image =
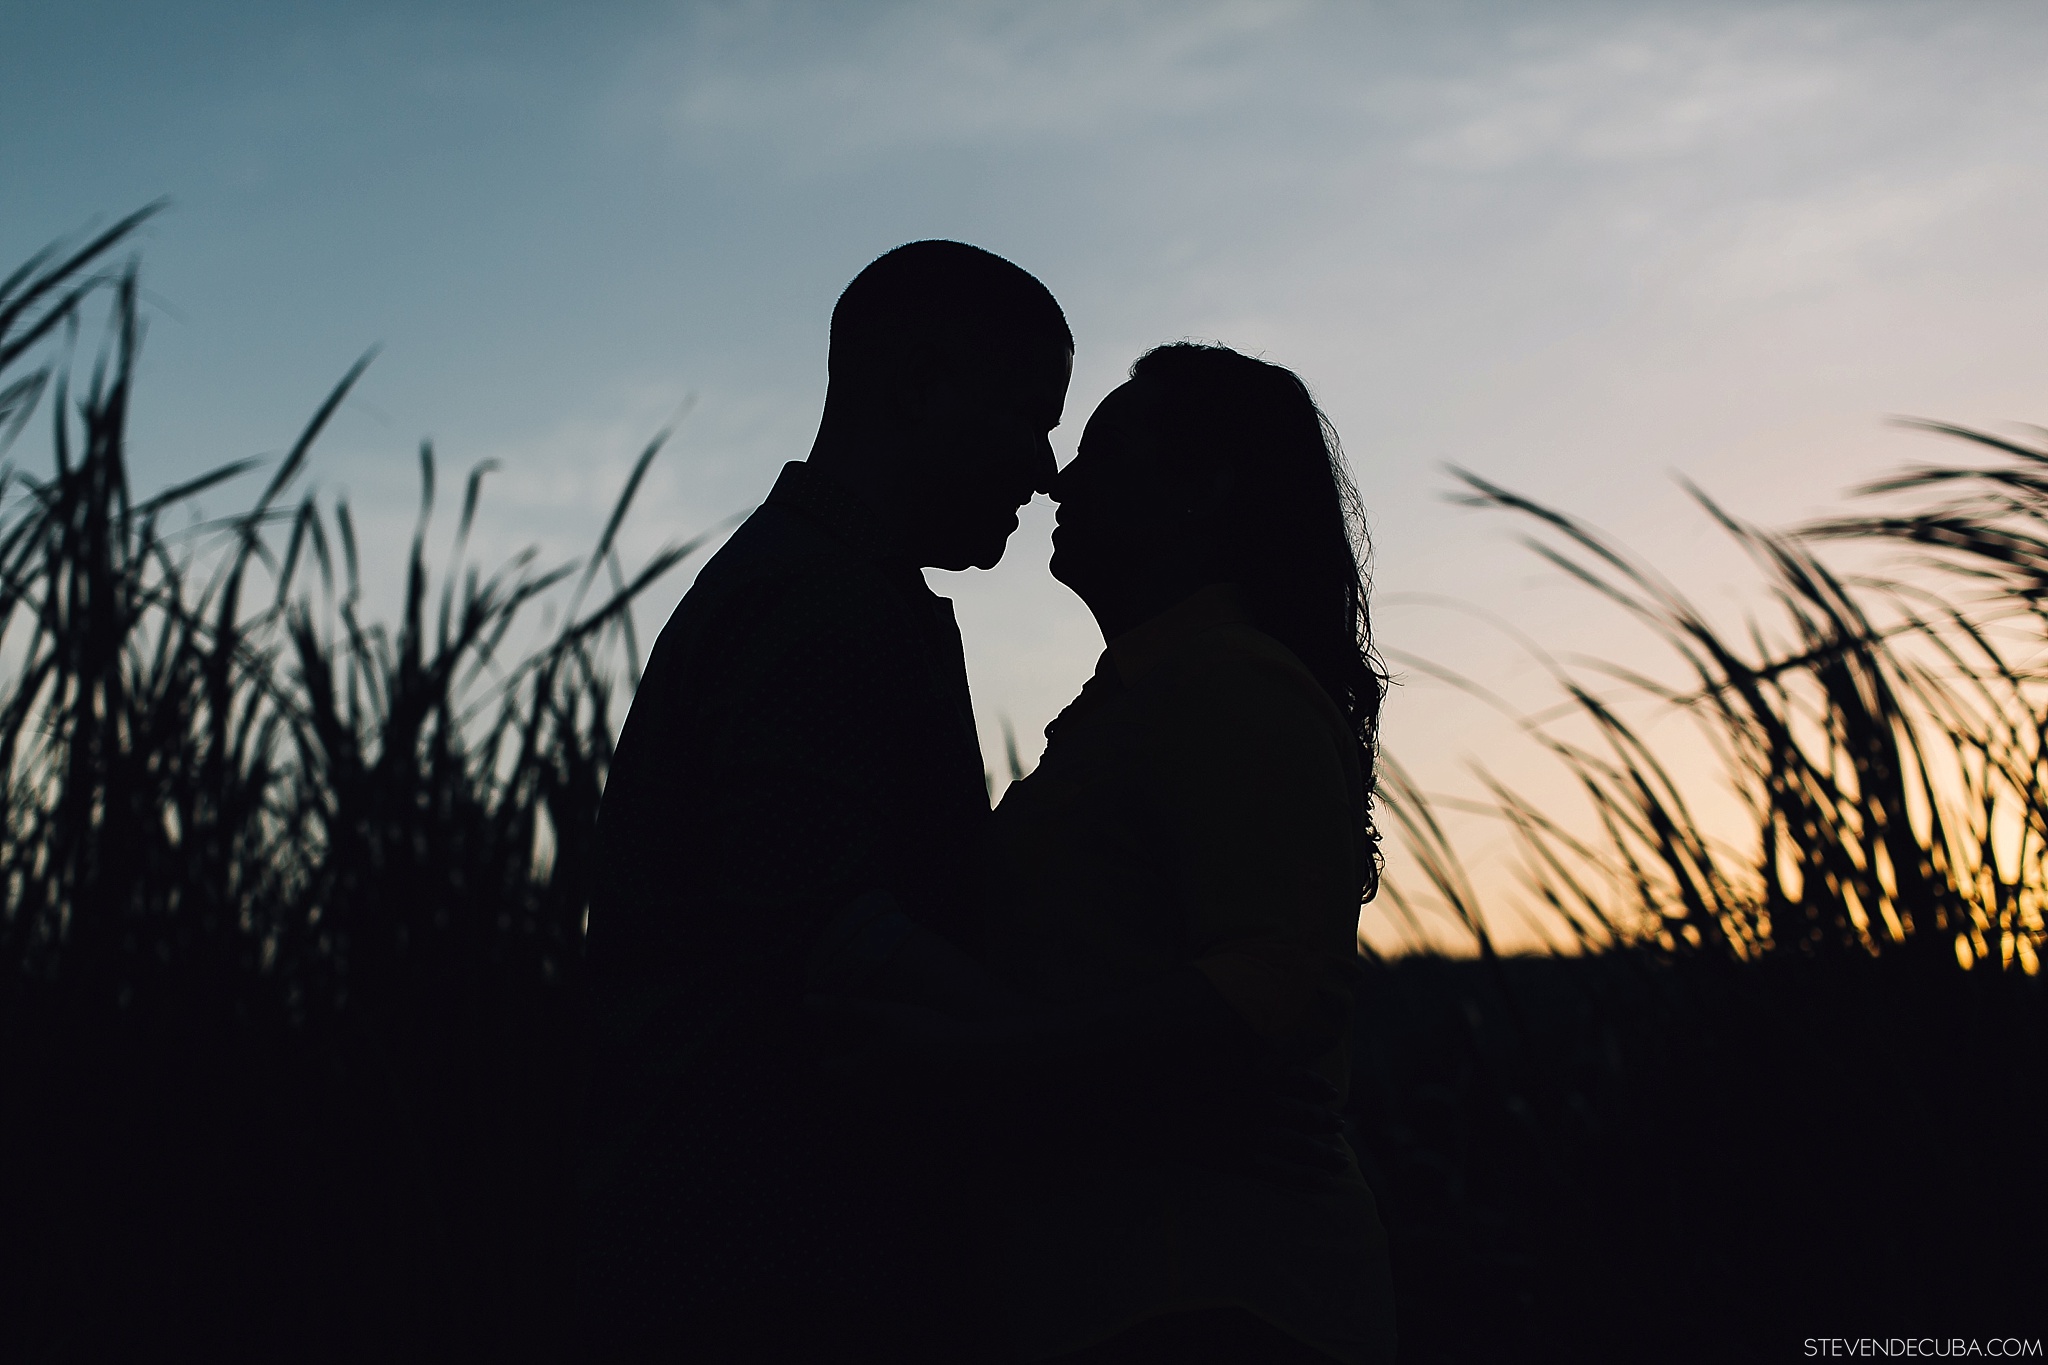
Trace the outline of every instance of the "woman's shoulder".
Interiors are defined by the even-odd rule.
[[[1280,641],[1253,626],[1233,623],[1205,630],[1164,659],[1132,689],[1151,749],[1168,772],[1205,789],[1218,780],[1246,781],[1263,790],[1282,780],[1317,787],[1328,781],[1354,796],[1360,792],[1361,776],[1357,740],[1341,711],[1298,657]]]
[[[1191,636],[1147,674],[1133,690],[1156,708],[1212,712],[1221,717],[1242,713],[1288,713],[1311,719],[1344,735],[1349,732],[1341,712],[1301,659],[1279,640],[1247,622],[1219,623]]]

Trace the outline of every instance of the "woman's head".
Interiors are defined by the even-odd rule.
[[[1055,491],[1061,503],[1052,572],[1089,602],[1109,634],[1127,628],[1209,582],[1232,582],[1243,588],[1257,623],[1296,654],[1349,718],[1369,778],[1386,678],[1371,647],[1363,558],[1366,546],[1362,509],[1342,459],[1335,432],[1295,373],[1220,346],[1178,343],[1155,348],[1132,365],[1130,382],[1110,395],[1090,419],[1078,458],[1059,475]]]

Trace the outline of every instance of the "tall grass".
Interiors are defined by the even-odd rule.
[[[628,578],[615,534],[662,439],[643,453],[592,556],[539,569],[530,551],[487,577],[461,560],[489,464],[466,479],[451,561],[434,591],[424,549],[437,475],[431,448],[420,449],[421,501],[395,627],[364,620],[355,534],[346,500],[288,499],[321,432],[371,360],[366,355],[336,385],[245,511],[176,533],[166,516],[255,467],[241,460],[143,500],[130,494],[124,437],[139,325],[133,268],[107,274],[104,260],[151,215],[147,208],[70,251],[48,248],[0,284],[0,439],[14,441],[45,405],[55,466],[47,476],[0,469],[0,645],[14,662],[0,683],[0,975],[123,1002],[163,991],[233,999],[255,978],[297,1014],[410,983],[550,978],[574,956],[620,675],[633,680],[633,599],[702,543],[674,544]],[[1867,490],[1874,495],[1935,494],[1934,506],[1839,518],[1789,534],[1748,526],[1694,495],[1761,570],[1778,619],[1735,638],[1650,567],[1580,520],[1461,471],[1465,502],[1529,519],[1534,550],[1666,643],[1686,681],[1552,666],[1578,725],[1517,721],[1567,769],[1595,815],[1589,834],[1488,777],[1486,809],[1518,836],[1526,891],[1583,949],[1637,943],[1746,959],[1769,953],[1931,953],[2034,972],[2042,949],[2048,818],[2042,783],[2048,600],[2048,450],[1932,423],[1997,460],[1911,471]],[[1429,799],[1390,761],[1382,797],[1425,885],[1389,879],[1389,903],[1411,919],[1419,899],[1447,905],[1490,955],[1485,909]],[[1628,693],[1685,711],[1700,727],[1748,818],[1746,837],[1714,837],[1695,816],[1697,773],[1676,772],[1629,717]],[[1936,571],[1852,580],[1829,567],[1816,547],[1847,539],[1915,547]],[[521,613],[550,593],[570,597],[560,631],[524,659],[500,657]],[[69,379],[82,308],[109,295],[112,334],[79,395]]]
[[[1461,470],[1459,498],[1521,522],[1530,549],[1660,642],[1673,665],[1654,677],[1595,662],[1567,666],[1531,642],[1562,698],[1529,717],[1475,683],[1408,655],[1393,656],[1502,710],[1556,760],[1584,800],[1583,815],[1535,802],[1482,769],[1480,800],[1428,793],[1390,762],[1379,793],[1402,856],[1382,890],[1419,941],[1424,908],[1445,910],[1468,931],[1480,962],[1417,955],[1368,965],[1357,1027],[1351,1104],[1361,1152],[1389,1229],[1406,1359],[1781,1359],[1825,1321],[1858,1322],[1857,1334],[1910,1334],[1940,1320],[2038,1337],[2048,1199],[2026,1156],[2048,1141],[2048,982],[2040,975],[2048,834],[2044,771],[2048,450],[1928,423],[1990,458],[1907,471],[1865,491],[1904,502],[1781,532],[1745,525],[1694,489],[1699,506],[1747,555],[1763,583],[1755,617],[1731,631],[1647,563],[1582,521]],[[1488,929],[1497,915],[1466,871],[1452,808],[1511,830],[1526,903],[1574,955],[1507,957]],[[1673,719],[1690,726],[1702,746],[1673,744]]]
[[[1952,496],[1935,508],[1843,517],[1790,532],[1772,532],[1734,519],[1697,488],[1693,498],[1758,567],[1772,615],[1735,636],[1646,563],[1582,521],[1461,470],[1459,501],[1534,522],[1533,552],[1644,627],[1677,661],[1677,684],[1610,666],[1569,669],[1545,656],[1569,719],[1527,719],[1469,681],[1408,655],[1401,662],[1445,679],[1502,709],[1563,766],[1592,812],[1589,831],[1482,773],[1488,799],[1466,805],[1506,823],[1518,840],[1524,892],[1585,950],[1638,945],[1745,961],[1771,955],[1952,957],[1959,965],[2038,971],[2048,895],[2048,728],[2048,476],[2048,453],[1961,429],[1933,426],[2008,457],[1997,464],[1919,469],[1870,487],[1869,494],[1946,490]],[[1448,907],[1490,955],[1484,912],[1429,799],[1393,764],[1382,794],[1424,881],[1415,889],[1390,878],[1390,901],[1413,923],[1418,899]],[[1711,775],[1676,766],[1637,719],[1642,703],[1686,715],[1720,761]],[[1820,545],[1848,540],[1928,547],[1932,566],[1897,565],[1887,577],[1848,577],[1820,557]],[[1705,781],[1736,797],[1747,830],[1710,829],[1697,815]]]
[[[153,209],[69,249],[49,248],[0,284],[0,440],[48,422],[50,464],[0,468],[0,1092],[0,1218],[19,1252],[0,1267],[0,1311],[11,1359],[92,1359],[186,1352],[210,1358],[555,1358],[565,1351],[567,1171],[574,1112],[574,992],[599,802],[624,695],[637,680],[634,600],[704,542],[674,543],[628,573],[617,534],[666,432],[641,453],[591,554],[546,566],[529,550],[487,574],[464,559],[489,464],[467,474],[448,563],[434,573],[426,549],[438,478],[432,449],[420,448],[420,501],[395,618],[380,622],[364,604],[359,543],[348,501],[301,491],[318,440],[373,358],[349,367],[275,466],[242,459],[145,498],[132,493],[125,439],[141,326],[135,265],[108,261]],[[259,471],[265,477],[243,510],[200,521],[196,501]],[[79,364],[84,319],[104,306],[108,340]],[[527,625],[544,603],[561,613],[559,629]]]
[[[315,442],[371,361],[367,354],[341,378],[245,510],[178,533],[164,524],[175,509],[256,467],[244,459],[142,500],[129,489],[125,433],[140,326],[134,269],[89,274],[149,214],[147,209],[69,253],[49,249],[0,286],[0,366],[1,431],[17,435],[46,396],[55,468],[40,476],[10,465],[0,477],[0,642],[17,658],[0,687],[0,991],[35,983],[122,1007],[145,998],[331,1011],[353,995],[428,988],[441,999],[560,974],[578,952],[598,800],[616,729],[614,677],[634,671],[633,599],[703,542],[670,545],[628,578],[615,537],[662,437],[642,453],[591,556],[541,569],[530,550],[488,576],[461,561],[489,464],[468,474],[450,562],[436,592],[424,551],[437,478],[431,447],[419,450],[421,497],[396,627],[364,620],[356,535],[346,499],[286,498],[306,470]],[[108,294],[112,338],[75,394],[60,343],[98,292]],[[521,614],[548,594],[568,596],[561,629],[523,659],[501,653]]]

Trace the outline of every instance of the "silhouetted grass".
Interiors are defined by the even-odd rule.
[[[1568,668],[1541,654],[1566,702],[1547,718],[1525,718],[1469,679],[1402,657],[1508,713],[1575,781],[1591,820],[1543,809],[1482,770],[1487,800],[1432,798],[1389,762],[1380,795],[1419,884],[1389,876],[1384,892],[1420,939],[1419,905],[1443,907],[1469,931],[1481,960],[1376,963],[1361,1001],[1353,1117],[1395,1241],[1405,1352],[1418,1359],[1782,1359],[1827,1334],[2040,1332],[2048,1205],[2032,1158],[2048,1135],[2048,994],[2040,977],[2048,804],[2043,788],[2048,642],[2048,454],[1978,433],[1926,424],[1999,452],[2003,462],[1910,471],[1867,492],[1942,495],[1936,507],[1840,518],[1782,534],[1739,523],[1694,489],[1696,499],[1757,565],[1774,618],[1732,637],[1655,570],[1579,520],[1460,470],[1463,502],[1533,521],[1532,550],[1652,632],[1683,669],[1677,685],[1601,664]],[[1522,849],[1522,890],[1581,957],[1501,959],[1481,899],[1436,808],[1445,802],[1507,823]],[[1844,576],[1817,553],[1840,541],[1923,547],[1932,563],[1893,563],[1887,576]],[[1641,713],[1688,716],[1717,762],[1705,771],[1649,739]],[[1694,814],[1710,786],[1735,795],[1738,821],[1710,830]]]
[[[114,341],[74,404],[64,371],[47,366],[10,385],[18,428],[41,390],[51,387],[55,470],[47,479],[7,469],[0,520],[0,633],[21,651],[0,699],[5,908],[0,934],[10,983],[32,978],[124,1004],[157,991],[217,991],[254,978],[272,978],[295,1013],[336,1007],[353,991],[391,992],[428,977],[437,991],[480,972],[549,979],[577,952],[594,815],[615,730],[614,649],[633,667],[631,601],[702,542],[670,546],[627,582],[614,537],[661,437],[644,451],[591,557],[538,572],[530,550],[487,578],[461,562],[488,463],[467,478],[451,563],[436,594],[423,548],[436,492],[432,449],[420,448],[421,501],[396,628],[362,620],[358,551],[347,501],[283,503],[320,433],[371,360],[366,354],[329,394],[248,510],[178,535],[160,525],[172,508],[255,467],[241,460],[141,502],[130,498],[123,442],[138,331],[133,270],[112,281]],[[94,258],[84,252],[20,277],[19,297],[0,293],[0,338],[39,296],[59,300],[21,333],[26,343],[78,308],[95,282],[65,283]],[[506,661],[499,650],[525,607],[574,579],[562,629],[528,658]],[[599,605],[580,610],[601,570],[611,578]]]
[[[549,568],[525,554],[487,577],[462,559],[488,467],[470,473],[438,588],[425,559],[436,464],[421,450],[422,498],[395,625],[367,618],[348,505],[290,493],[369,356],[345,375],[244,511],[173,532],[172,515],[256,467],[244,460],[146,499],[130,494],[125,428],[139,330],[134,272],[103,265],[149,209],[70,251],[48,250],[0,285],[0,442],[49,420],[51,469],[0,477],[0,1358],[569,1359],[564,1221],[574,1075],[572,1014],[596,807],[636,654],[631,602],[701,542],[675,545],[629,576],[615,536],[660,440],[642,454],[592,555]],[[1393,1237],[1407,1360],[1786,1358],[1804,1337],[1897,1326],[1974,1333],[2021,1328],[2041,1271],[2042,985],[2042,648],[2048,585],[2048,452],[1958,431],[1999,458],[1978,468],[1913,471],[1876,491],[1933,504],[1772,534],[1707,509],[1755,559],[1779,620],[1732,639],[1653,570],[1575,519],[1463,474],[1471,502],[1533,519],[1539,551],[1667,642],[1687,673],[1676,687],[1606,669],[1555,670],[1576,722],[1526,725],[1575,778],[1595,817],[1587,828],[1492,781],[1482,809],[1520,837],[1528,890],[1584,955],[1534,960],[1500,955],[1450,829],[1397,763],[1385,768],[1384,810],[1424,881],[1386,884],[1397,913],[1436,899],[1470,929],[1480,962],[1425,956],[1368,964],[1359,1003],[1353,1123]],[[1699,787],[1629,719],[1644,703],[1682,708],[1704,729],[1750,828],[1708,833],[1693,817]],[[1883,581],[1840,577],[1817,548],[1847,537],[1938,561]],[[76,394],[69,361],[89,301],[108,302],[112,337]],[[533,606],[562,597],[563,626],[517,658],[505,654]]]
[[[614,673],[634,674],[633,599],[703,542],[669,546],[628,579],[615,536],[661,438],[646,447],[590,557],[541,570],[529,551],[487,577],[461,561],[488,465],[467,478],[451,560],[436,591],[424,552],[436,483],[432,450],[420,449],[421,502],[395,628],[362,618],[357,539],[346,500],[286,499],[320,434],[372,358],[366,355],[337,384],[245,511],[173,533],[168,515],[256,466],[241,460],[144,500],[131,495],[124,446],[139,326],[134,269],[89,275],[147,210],[72,252],[45,251],[0,287],[0,359],[19,363],[66,336],[94,294],[105,291],[113,336],[76,395],[62,351],[18,377],[0,368],[0,434],[18,434],[45,399],[55,467],[43,477],[9,466],[0,479],[0,774],[0,1013],[8,1028],[11,1154],[45,1167],[9,1201],[25,1218],[70,1222],[89,1245],[119,1244],[120,1204],[184,1185],[229,1152],[218,1209],[200,1199],[154,1231],[186,1246],[162,1277],[184,1286],[174,1316],[227,1290],[185,1283],[192,1260],[245,1270],[237,1244],[293,1234],[241,1208],[265,1175],[314,1187],[277,1195],[313,1203],[311,1243],[342,1260],[310,1297],[336,1296],[335,1349],[372,1352],[381,1331],[475,1312],[477,1287],[520,1283],[473,1264],[494,1249],[449,1227],[464,1193],[546,1207],[563,1132],[568,1017],[559,985],[579,961],[597,806],[619,716]],[[442,1285],[432,1302],[347,1303],[382,1277],[330,1244],[363,1206],[393,1203],[387,1257]],[[522,613],[549,593],[568,597],[560,629],[523,658],[502,657]],[[137,1324],[67,1323],[48,1350],[123,1339]],[[255,1322],[309,1300],[304,1287],[277,1285],[245,1314]],[[333,1147],[326,1170],[295,1167],[278,1142]],[[489,1165],[510,1151],[533,1185],[517,1192]],[[67,1294],[86,1304],[99,1267],[72,1266]],[[477,1341],[522,1337],[516,1310],[499,1333],[469,1322]],[[477,1130],[496,1121],[526,1125],[512,1141]],[[119,1126],[148,1139],[108,1143]]]
[[[1545,657],[1576,729],[1520,717],[1472,683],[1405,655],[1404,663],[1445,678],[1506,711],[1565,767],[1593,811],[1598,834],[1590,838],[1483,773],[1492,800],[1478,808],[1507,822],[1520,839],[1526,891],[1586,949],[1633,944],[1748,961],[1771,955],[1929,955],[2035,973],[2042,952],[2048,815],[2042,739],[2048,723],[2048,634],[2039,604],[2048,510],[2038,453],[1971,434],[2030,463],[1998,468],[1928,470],[1875,486],[1879,490],[1968,487],[1970,500],[1923,513],[1839,519],[1788,535],[1737,522],[1696,488],[1694,498],[1757,565],[1779,621],[1733,638],[1656,571],[1581,521],[1460,470],[1467,505],[1514,512],[1537,522],[1532,550],[1641,624],[1668,647],[1686,677],[1678,686],[1609,666],[1570,670]],[[1423,796],[1393,764],[1384,793],[1430,890],[1491,951],[1475,894]],[[1814,544],[1849,537],[1892,537],[1939,548],[1948,577],[1983,585],[1970,601],[1949,602],[1927,581],[1846,579],[1820,559]],[[1676,768],[1626,715],[1630,695],[1687,714],[1720,762],[1711,774]],[[1704,781],[1733,791],[1749,829],[1708,831],[1694,814]],[[1394,905],[1407,911],[1415,892],[1393,884]]]

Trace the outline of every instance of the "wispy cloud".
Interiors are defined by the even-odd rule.
[[[2021,198],[2040,201],[2048,178],[2031,168],[1994,164],[1961,168],[1950,174],[1904,184],[1864,176],[1797,196],[1746,203],[1718,216],[1644,274],[1693,306],[1717,312],[1752,309],[1822,292],[1877,288],[1953,260],[1955,240],[2001,208],[2022,209]]]
[[[1755,138],[1785,133],[1841,97],[1853,74],[1843,59],[1860,26],[1853,14],[1830,5],[1756,13],[1646,10],[1616,25],[1548,22],[1519,28],[1492,63],[1430,83],[1404,83],[1417,114],[1435,124],[1413,139],[1408,152],[1417,163],[1467,171],[1497,171],[1544,163],[1625,163],[1708,155]]]

